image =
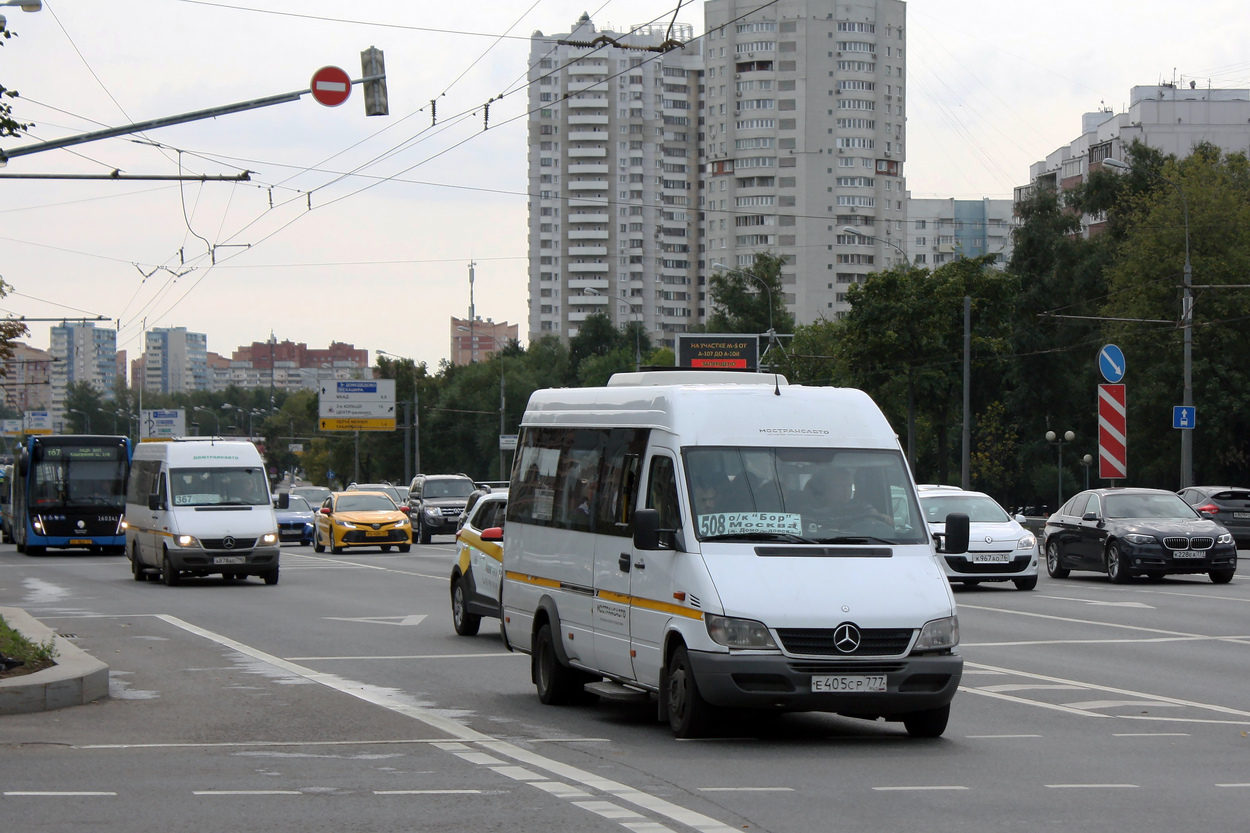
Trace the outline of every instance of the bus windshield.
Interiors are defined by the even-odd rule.
[[[866,450],[829,448],[687,447],[684,454],[697,535],[702,540],[786,540],[804,543],[862,543],[921,544],[928,540],[901,453],[894,450]]]
[[[270,500],[265,472],[259,467],[237,468],[212,468],[171,469],[170,476],[171,505],[177,506],[242,505],[268,505]]]
[[[115,444],[107,446],[41,446],[37,448],[30,486],[30,505],[45,513],[54,508],[97,508],[104,507],[121,510],[124,506],[128,460],[125,447]]]

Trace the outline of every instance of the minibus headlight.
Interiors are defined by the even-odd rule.
[[[777,650],[777,646],[766,626],[758,621],[707,614],[706,619],[707,632],[714,642],[732,648],[759,649],[770,649]]]
[[[178,535],[174,537],[175,543],[180,547],[199,547],[200,545],[196,538],[190,535]]]
[[[262,542],[266,545],[271,545],[277,543],[279,539],[278,533],[268,533],[262,536]]]
[[[1036,544],[1036,538],[1030,534],[1020,538],[1017,543],[1017,549],[1026,550],[1031,550],[1035,548]]]
[[[946,618],[934,620],[925,624],[915,645],[913,651],[926,651],[950,649],[959,644],[959,632],[957,616],[952,616]]]

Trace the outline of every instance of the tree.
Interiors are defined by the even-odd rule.
[[[67,385],[65,402],[66,420],[71,433],[79,434],[94,433],[105,433],[99,420],[106,417],[99,412],[111,413],[113,409],[104,409],[105,402],[102,394],[87,383],[76,382]]]
[[[14,341],[28,334],[29,330],[24,323],[10,319],[0,319],[0,379],[6,375],[6,362],[14,356]],[[5,298],[13,288],[0,277],[0,298]],[[4,87],[0,87],[1,93]]]
[[[19,97],[19,93],[15,90],[8,89],[0,83],[0,138],[20,136],[22,132],[27,130],[35,125],[19,122],[13,118],[11,106],[5,99],[15,99]],[[3,46],[5,41],[17,35],[0,22],[0,46]]]
[[[786,257],[757,251],[752,265],[742,270],[713,272],[709,280],[709,306],[711,310],[705,331],[712,333],[765,333],[771,328],[780,333],[794,333],[795,321],[786,304],[781,272]]]

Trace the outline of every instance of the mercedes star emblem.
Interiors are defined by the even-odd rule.
[[[227,536],[222,539],[222,547],[225,549],[233,549],[235,546],[235,539],[231,536]]]
[[[845,654],[851,654],[859,649],[861,642],[861,635],[859,629],[854,625],[847,622],[838,626],[834,632],[834,644],[838,651]]]

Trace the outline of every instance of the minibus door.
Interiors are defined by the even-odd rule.
[[[659,549],[632,551],[631,579],[630,633],[635,679],[647,684],[658,684],[663,658],[663,640],[667,628],[674,615],[681,615],[691,610],[676,601],[673,575],[676,559],[684,556],[675,549],[675,531],[681,529],[681,516],[678,496],[678,479],[674,454],[665,449],[656,449],[646,463],[642,507],[658,510],[661,533]]]

